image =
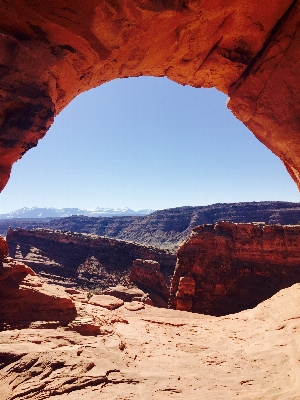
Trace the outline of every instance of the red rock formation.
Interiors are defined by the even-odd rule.
[[[169,289],[166,282],[163,274],[160,269],[160,265],[158,262],[151,260],[146,260],[136,259],[133,263],[130,272],[129,279],[133,282],[140,285],[144,288],[150,289],[162,297],[163,300],[168,301],[169,295]]]
[[[180,311],[160,309],[142,304],[129,303],[113,311],[86,304],[75,303],[81,315],[69,324],[71,330],[61,327],[52,330],[49,326],[39,327],[38,323],[26,329],[0,331],[0,400],[22,399],[27,400],[53,399],[58,400],[97,400],[126,399],[130,400],[151,399],[155,400],[180,399],[253,399],[274,400],[274,398],[289,400],[299,398],[300,321],[299,317],[300,283],[283,290],[254,309],[223,317],[214,317]]]
[[[10,255],[15,258],[28,264],[36,273],[44,273],[62,277],[75,279],[74,284],[78,283],[82,286],[106,288],[118,284],[129,284],[129,275],[131,266],[134,260],[138,258],[157,260],[160,264],[163,272],[167,275],[173,274],[176,261],[175,255],[161,249],[149,246],[141,245],[135,243],[93,235],[39,229],[27,231],[22,229],[14,230],[10,229],[6,237],[9,247]]]
[[[214,315],[223,315],[240,311],[247,308],[251,308],[270,297],[279,290],[300,281],[300,226],[286,226],[266,225],[257,223],[247,224],[237,224],[226,222],[220,222],[213,225],[205,225],[195,228],[190,237],[179,247],[177,263],[172,283],[170,305],[173,308]]]
[[[51,321],[66,324],[76,316],[76,311],[74,303],[70,297],[63,289],[47,284],[42,280],[26,265],[7,257],[0,268],[0,300],[1,304],[0,315],[0,326],[11,325],[25,325],[35,321]]]
[[[2,262],[4,258],[8,255],[8,247],[7,243],[3,237],[1,235],[0,238],[0,262]]]
[[[299,185],[300,157],[299,121],[298,106],[300,94],[299,77],[300,34],[297,30],[300,17],[298,0],[251,2],[247,0],[214,1],[204,2],[197,0],[167,0],[109,1],[89,0],[85,2],[75,1],[63,6],[60,1],[42,2],[35,0],[1,0],[0,41],[1,45],[0,66],[1,85],[0,90],[0,189],[4,187],[9,177],[12,164],[43,137],[57,114],[79,93],[116,78],[145,75],[166,76],[179,83],[200,87],[214,87],[230,95],[229,107],[256,135],[259,139],[281,158],[293,178]]]
[[[101,307],[106,308],[110,310],[114,310],[114,309],[118,308],[124,304],[124,301],[116,297],[109,295],[93,295],[89,301],[89,303],[93,305],[97,305]]]
[[[136,287],[127,287],[120,285],[118,285],[114,287],[110,287],[102,291],[102,295],[103,294],[114,296],[126,302],[138,301],[149,305],[153,305],[153,304],[148,294],[141,290]]]

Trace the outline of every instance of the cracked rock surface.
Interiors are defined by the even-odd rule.
[[[0,332],[0,400],[25,399],[40,400],[54,397],[59,400],[105,399],[109,400],[132,399],[213,399],[238,398],[246,400],[271,399],[277,398],[289,400],[299,396],[299,328],[300,285],[297,284],[280,292],[254,309],[222,317],[214,317],[173,310],[160,309],[146,305],[142,309],[128,310],[124,305],[113,311],[89,304],[75,303],[83,325],[97,320],[100,330],[86,334],[61,326],[54,328],[40,321],[23,329],[8,329]]]

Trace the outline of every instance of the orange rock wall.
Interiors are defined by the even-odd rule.
[[[153,290],[156,293],[166,302],[168,302],[169,294],[169,288],[166,281],[164,276],[160,269],[161,269],[160,265],[157,261],[149,260],[136,259],[133,263],[131,268],[129,277],[130,281],[142,286],[142,288],[149,289]]]
[[[214,315],[225,315],[253,307],[270,297],[280,290],[300,281],[300,226],[289,226],[250,224],[236,224],[228,222],[219,222],[214,225],[203,225],[195,228],[189,238],[178,249],[176,268],[172,282],[171,289],[170,305],[172,308]]]
[[[145,75],[166,76],[178,83],[191,85],[195,87],[214,87],[230,95],[229,107],[255,134],[266,145],[283,160],[288,170],[297,183],[300,169],[298,130],[300,124],[297,110],[299,101],[299,39],[297,28],[299,21],[299,1],[285,0],[267,0],[256,2],[245,0],[211,1],[189,0],[124,0],[51,1],[29,0],[0,0],[1,19],[0,24],[0,190],[4,187],[10,175],[11,166],[42,138],[58,113],[79,93],[116,78]]]

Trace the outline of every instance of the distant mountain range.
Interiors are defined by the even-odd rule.
[[[44,208],[35,207],[29,208],[25,207],[6,214],[0,214],[0,219],[30,218],[56,218],[69,217],[73,215],[81,215],[91,217],[101,217],[124,216],[141,216],[148,215],[156,210],[146,209],[135,211],[126,207],[122,208],[100,208],[98,207],[92,210],[87,210],[79,208],[64,208],[60,209],[43,207]]]
[[[222,203],[205,206],[193,207],[187,206],[156,211],[148,215],[143,216],[135,214],[133,216],[122,214],[109,217],[103,216],[90,217],[82,215],[74,215],[70,217],[58,218],[12,218],[0,221],[0,234],[5,236],[9,225],[13,228],[21,227],[25,229],[40,228],[84,233],[88,233],[170,249],[174,251],[182,241],[188,237],[195,226],[207,223],[211,224],[218,221],[245,222],[264,222],[268,224],[298,224],[300,220],[300,203],[264,201],[266,202]]]

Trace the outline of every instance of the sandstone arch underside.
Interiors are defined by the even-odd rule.
[[[0,0],[0,186],[2,191],[9,178],[12,164],[20,158],[44,136],[54,118],[77,94],[116,78],[145,75],[166,76],[176,82],[197,87],[215,87],[230,96],[228,107],[262,142],[282,160],[291,176],[300,188],[300,30],[300,1],[282,0],[264,0],[256,3],[246,0],[53,0]]]

